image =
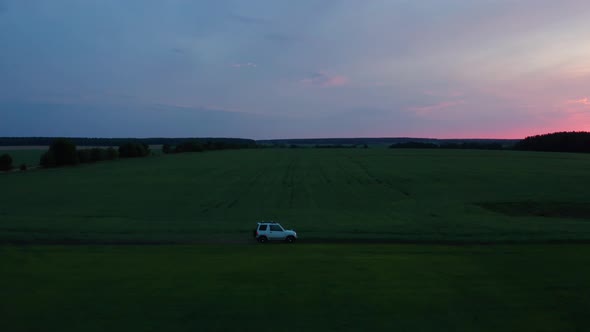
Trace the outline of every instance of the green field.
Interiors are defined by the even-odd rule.
[[[164,155],[63,168],[0,174],[0,331],[241,331],[245,330],[340,331],[590,331],[590,244],[590,201],[587,188],[590,178],[590,155],[507,151],[348,149],[264,149]],[[298,230],[300,244],[258,245],[250,236],[256,221],[271,219]]]
[[[75,167],[8,174],[0,174],[0,182],[5,190],[0,191],[0,241],[182,242],[187,243],[213,239],[232,241],[247,240],[256,221],[275,220],[297,230],[304,240],[356,239],[406,241],[461,241],[465,242],[510,241],[590,240],[590,199],[587,186],[590,181],[590,156],[581,154],[535,153],[504,151],[425,151],[375,149],[343,150],[294,149],[290,150],[244,150],[157,156],[139,160],[124,160]]]
[[[0,266],[3,281],[0,285],[0,316],[3,331],[346,331],[588,331],[590,323],[587,312],[590,304],[590,246],[532,245],[457,247],[414,245],[332,245],[232,245],[138,246],[0,247]]]
[[[22,149],[18,150],[8,149],[4,149],[0,148],[0,155],[5,154],[9,154],[13,160],[13,166],[16,168],[20,167],[20,165],[24,164],[28,167],[35,167],[39,165],[40,157],[48,149]]]

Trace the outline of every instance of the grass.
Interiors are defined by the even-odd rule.
[[[260,149],[157,156],[65,168],[0,174],[0,331],[276,331],[375,330],[418,331],[590,331],[590,245],[552,244],[548,242],[590,241],[588,184],[590,155],[501,151],[349,149]],[[255,245],[249,234],[256,221],[273,219],[297,230],[303,240],[320,244]],[[346,242],[397,241],[423,244],[326,244],[322,241]],[[456,246],[424,244],[429,242],[462,243]],[[176,245],[104,245],[154,243]],[[77,243],[70,246],[38,244]],[[473,246],[484,241],[495,245]]]
[[[590,327],[590,319],[587,313],[590,303],[590,247],[569,245],[462,246],[458,247],[414,245],[195,245],[191,246],[98,246],[0,247],[0,266],[3,281],[0,285],[0,317],[3,331],[248,331],[324,331],[328,330],[349,331],[587,331]]]
[[[448,241],[471,242],[590,240],[590,224],[587,219],[565,213],[552,218],[534,214],[511,214],[484,208],[485,204],[532,202],[536,204],[555,202],[562,210],[590,204],[586,185],[590,179],[590,156],[578,154],[538,153],[503,151],[458,151],[363,149],[322,150],[310,149],[271,150],[265,149],[157,156],[139,160],[124,160],[66,168],[0,175],[0,183],[4,189],[0,193],[0,242],[194,242],[212,238],[234,240],[247,239],[256,221],[275,220],[298,231],[304,239],[367,239],[403,241]]]
[[[40,158],[43,153],[47,151],[47,149],[19,149],[11,150],[0,149],[0,155],[4,154],[8,154],[12,157],[13,161],[13,166],[16,168],[20,167],[20,165],[24,164],[28,167],[35,167],[39,165]]]

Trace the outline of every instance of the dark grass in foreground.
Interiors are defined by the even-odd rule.
[[[0,287],[0,331],[193,331],[284,330],[343,331],[376,330],[401,331],[589,331],[590,321],[587,310],[590,306],[590,246],[574,245],[548,245],[465,247],[410,245],[276,245],[267,246],[220,245],[196,245],[192,246],[120,246],[32,247],[0,246],[0,269],[2,276]]]

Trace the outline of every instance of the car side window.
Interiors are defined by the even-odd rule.
[[[276,225],[270,225],[270,230],[273,231],[283,231],[283,230],[280,226]]]
[[[260,225],[259,227],[259,231],[266,231],[267,229],[267,225]]]

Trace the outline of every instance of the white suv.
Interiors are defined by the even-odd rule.
[[[286,230],[279,224],[275,222],[259,222],[254,232],[254,236],[258,242],[263,243],[270,241],[285,241],[289,243],[294,243],[297,239],[297,233],[293,230]]]

